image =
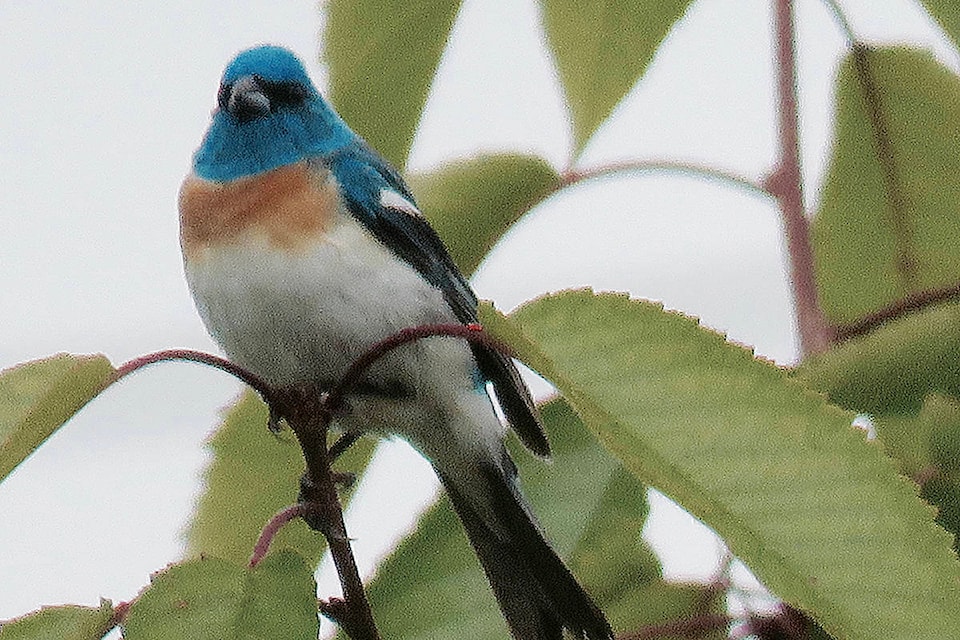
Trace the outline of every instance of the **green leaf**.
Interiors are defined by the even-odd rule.
[[[293,434],[288,429],[274,436],[267,429],[268,410],[255,393],[247,391],[226,415],[223,424],[209,443],[215,457],[205,474],[205,489],[187,533],[189,557],[205,555],[219,557],[241,565],[248,560],[262,528],[275,513],[295,502],[304,465],[300,448]],[[273,542],[272,549],[293,548],[315,566],[319,563],[326,546],[322,535],[309,529],[303,521],[299,519],[284,526]],[[358,442],[339,459],[337,468],[359,473],[367,466],[375,444],[373,440],[365,439]],[[345,506],[352,492],[340,492]]]
[[[831,401],[851,410],[873,414],[917,414],[926,395],[933,393],[960,395],[960,303],[952,302],[932,307],[885,323],[870,334],[853,339],[804,362],[796,374],[805,384],[828,395]]]
[[[922,3],[933,18],[937,21],[947,34],[953,41],[955,46],[960,47],[960,7],[955,0],[921,0]]]
[[[497,155],[484,155],[447,165],[435,172],[411,176],[410,183],[421,210],[440,235],[461,271],[469,277],[497,242],[518,219],[560,187],[560,176],[542,159],[531,156],[501,154]]]
[[[100,607],[87,607],[72,605],[45,607],[38,611],[10,621],[0,623],[0,640],[48,640],[56,638],[58,640],[98,640],[111,629],[114,612],[110,602],[102,599]]]
[[[326,3],[326,21],[323,39],[323,57],[329,68],[329,98],[349,126],[398,168],[404,164],[434,76],[460,4],[459,0],[332,0]]]
[[[292,552],[271,553],[254,569],[246,569],[224,560],[211,558],[194,560],[173,566],[156,576],[151,584],[131,606],[123,626],[125,640],[256,640],[272,638],[315,640],[318,632],[316,588],[311,569],[303,558]]]
[[[916,477],[919,472],[930,465],[930,438],[936,426],[922,411],[920,415],[889,414],[871,416],[871,422],[877,435],[882,443],[886,453],[897,461],[900,474],[909,477]]]
[[[318,635],[319,627],[317,599],[317,589],[313,574],[313,563],[308,564],[305,558],[291,551],[281,551],[268,555],[254,570],[248,570],[245,595],[237,621],[238,637],[256,640],[273,638],[315,640]]]
[[[514,448],[523,488],[555,549],[578,570],[586,590],[613,598],[600,606],[629,598],[661,574],[658,562],[639,537],[647,512],[644,486],[624,473],[587,432],[571,410],[562,401],[544,405],[542,413],[555,455],[549,465]],[[416,530],[402,542],[392,556],[381,565],[368,593],[383,637],[413,640],[463,637],[478,638],[507,638],[508,631],[476,558],[446,497],[422,517]],[[626,629],[645,616],[644,607],[625,609],[619,621]],[[615,549],[627,557],[608,557],[602,551]],[[623,577],[609,574],[619,568],[625,570]]]
[[[46,359],[28,362],[0,372],[0,482],[43,442],[102,390],[115,371],[105,356],[76,356],[61,354]]]
[[[876,430],[886,449],[898,459],[905,474],[915,478],[921,485],[921,496],[937,508],[937,522],[955,535],[960,534],[960,398],[934,393],[926,398],[919,413],[915,416],[893,415],[880,415],[872,417]],[[960,548],[956,541],[953,548]]]
[[[604,2],[578,2],[574,0],[541,0],[544,27],[571,110],[575,147],[579,151],[645,71],[656,51],[672,27],[690,5],[690,0],[608,0]]]
[[[170,567],[152,578],[152,582],[132,604],[123,625],[125,640],[177,640],[181,638],[195,640],[220,640],[230,637],[243,600],[246,571],[243,567],[217,558],[201,558]]]
[[[519,309],[513,317],[563,374],[553,380],[608,449],[638,478],[659,488],[715,530],[777,595],[816,618],[829,633],[844,639],[960,637],[960,567],[944,531],[933,524],[932,510],[917,499],[916,488],[899,476],[881,450],[850,425],[852,415],[831,406],[770,363],[754,359],[748,351],[699,326],[695,320],[619,295],[574,291],[540,299]]]
[[[837,84],[837,118],[833,155],[822,194],[821,206],[812,226],[819,290],[826,315],[836,323],[851,323],[914,294],[956,285],[960,279],[960,217],[955,214],[960,197],[960,79],[926,52],[903,48],[869,49],[860,46],[841,64]]]

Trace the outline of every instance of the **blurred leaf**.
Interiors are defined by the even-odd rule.
[[[822,304],[830,321],[849,324],[915,293],[955,286],[960,280],[960,216],[955,215],[960,196],[960,79],[926,52],[906,48],[868,49],[860,47],[841,64],[837,84],[837,116],[833,154],[823,190],[820,209],[813,221],[812,232]]]
[[[918,414],[875,414],[870,416],[876,432],[888,454],[897,459],[902,475],[915,478],[926,475],[934,465],[942,469],[952,469],[960,460],[954,459],[960,445],[960,399],[934,393],[925,399]]]
[[[6,640],[98,640],[110,630],[113,617],[113,609],[109,601],[102,600],[99,608],[72,605],[45,607],[34,613],[9,621],[0,623],[0,639]]]
[[[242,567],[218,558],[203,558],[172,566],[152,577],[151,583],[132,604],[123,625],[125,640],[148,640],[152,639],[175,640],[183,639],[198,640],[222,640],[230,637],[243,600],[246,570]]]
[[[539,299],[512,314],[522,329],[549,356],[562,375],[553,381],[601,440],[637,477],[665,492],[714,529],[777,595],[814,616],[832,635],[851,639],[960,637],[960,567],[943,530],[933,524],[931,510],[917,499],[915,488],[898,475],[878,446],[864,441],[863,434],[850,426],[852,415],[830,406],[770,363],[754,359],[750,352],[699,326],[695,320],[619,295],[574,291]]]
[[[897,461],[900,473],[908,477],[914,477],[930,465],[929,442],[934,425],[928,420],[917,415],[893,414],[871,416],[871,421],[886,453]]]
[[[938,509],[936,522],[955,535],[960,533],[960,399],[940,394],[932,394],[924,400],[920,413],[913,415],[876,415],[871,417],[878,436],[887,452],[898,460],[903,474],[916,479],[921,486],[921,496]],[[958,548],[956,541],[953,547]]]
[[[588,140],[642,75],[673,25],[684,13],[691,0],[608,0],[604,2],[578,2],[574,0],[540,0],[547,41],[555,59],[571,111],[576,152],[581,151]]]
[[[605,490],[594,510],[596,516],[587,524],[569,561],[569,568],[589,589],[592,597],[608,606],[633,595],[640,584],[653,581],[661,575],[661,567],[655,554],[642,540],[641,535],[649,513],[645,492],[633,476],[621,468],[609,476]],[[586,430],[577,420],[577,428]]]
[[[921,488],[921,496],[937,508],[936,522],[955,535],[960,534],[960,477],[936,476],[925,482]],[[957,538],[954,537],[954,550],[958,549]]]
[[[344,120],[376,150],[397,167],[404,165],[434,76],[460,4],[459,0],[330,0],[325,3],[326,17],[323,38],[323,58],[329,68],[329,98]]]
[[[960,5],[954,0],[921,0],[922,3],[933,18],[937,21],[947,34],[953,41],[954,45],[960,47]]]
[[[275,436],[267,430],[268,409],[254,392],[247,391],[226,414],[223,424],[210,441],[213,459],[205,474],[205,490],[200,499],[187,533],[189,557],[207,555],[226,559],[238,564],[247,563],[262,528],[277,511],[296,502],[304,466],[301,451],[294,435],[288,429]],[[299,519],[284,526],[271,545],[274,550],[292,548],[316,566],[327,546],[322,535],[309,529],[303,521]],[[361,473],[371,457],[376,441],[364,439],[359,441],[338,460],[337,469]],[[352,493],[348,490],[340,494],[345,507]]]
[[[44,441],[103,389],[115,370],[104,356],[76,356],[61,354],[44,359],[28,362],[0,372],[0,482]]]
[[[290,551],[270,554],[254,569],[246,569],[221,559],[198,559],[173,566],[156,576],[150,585],[131,606],[123,626],[125,640],[253,640],[272,638],[316,640],[318,632],[316,588],[311,569],[302,557]]]
[[[697,629],[695,633],[666,633],[662,627],[678,621],[684,621],[708,614],[722,614],[726,612],[725,591],[712,589],[707,585],[666,583],[662,579],[637,585],[617,601],[604,605],[605,614],[615,629],[629,629],[633,631],[649,626],[657,627],[657,631],[646,634],[623,634],[627,638],[647,638],[661,640],[728,640],[728,624],[718,624],[713,630]]]
[[[639,538],[647,511],[644,486],[624,475],[563,402],[552,402],[544,406],[542,413],[554,453],[551,464],[536,460],[513,447],[520,471],[522,486],[555,549],[584,572],[584,586],[589,590],[626,597],[660,576],[659,563]],[[507,638],[508,632],[483,573],[448,501],[445,497],[422,517],[417,528],[380,567],[368,593],[383,637],[410,640],[450,638]],[[598,557],[594,544],[600,531],[615,539],[602,541],[607,549],[615,548],[630,557]],[[646,611],[641,607],[625,612],[622,619],[625,628],[644,618]],[[615,567],[625,568],[632,585],[615,584],[620,578],[606,574]],[[605,519],[610,518],[619,526],[606,526]]]
[[[956,474],[960,478],[960,398],[935,395],[927,399],[921,414],[932,426],[929,442],[929,453],[930,459],[943,473]]]
[[[520,217],[560,187],[560,177],[546,162],[537,157],[517,155],[485,155],[447,165],[435,172],[411,176],[410,184],[421,209],[443,240],[461,271],[469,277],[499,240]]]
[[[917,413],[925,397],[932,392],[960,396],[960,303],[952,302],[933,307],[887,322],[869,334],[849,341],[821,355],[807,359],[795,374],[811,388],[827,393],[831,402],[855,411],[880,415]]]

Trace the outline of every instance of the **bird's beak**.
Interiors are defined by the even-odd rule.
[[[270,102],[256,76],[248,75],[240,78],[233,83],[227,102],[227,111],[241,121],[249,121],[269,114],[271,110]]]

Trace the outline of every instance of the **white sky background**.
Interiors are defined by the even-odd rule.
[[[222,68],[236,51],[264,41],[297,50],[316,79],[324,77],[316,59],[320,20],[314,3],[175,1],[160,2],[0,2],[0,368],[60,351],[106,353],[115,364],[155,349],[181,347],[215,351],[194,310],[182,276],[178,240],[176,192],[208,122]],[[130,599],[148,580],[148,574],[175,560],[206,456],[202,443],[239,387],[224,374],[188,364],[168,364],[143,371],[98,398],[0,486],[0,620],[46,604]],[[478,293],[507,310],[544,291],[584,285],[665,301],[783,364],[795,360],[796,349],[779,221],[771,202],[742,191],[683,178],[649,174],[582,185],[546,202],[499,245],[474,281]],[[699,0],[676,28],[645,77],[588,147],[580,168],[631,158],[681,159],[705,162],[758,179],[771,166],[776,150],[770,0]],[[550,60],[538,37],[534,1],[466,1],[413,147],[410,169],[425,169],[477,151],[513,150],[540,153],[561,169],[569,154],[570,134]],[[828,158],[833,76],[844,42],[821,2],[804,0],[798,4],[803,160],[809,205]],[[367,565],[421,498],[434,490],[429,468],[403,447],[391,446],[358,496],[368,506],[352,511],[348,526]],[[906,0],[844,1],[855,32],[877,42],[907,41],[928,46],[955,69],[959,57],[925,13]],[[648,536],[663,552],[668,575],[679,579],[710,575],[716,546],[681,513],[658,500]],[[335,582],[325,577],[321,593],[330,593]]]

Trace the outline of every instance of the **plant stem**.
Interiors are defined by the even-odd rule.
[[[847,41],[848,47],[852,48],[858,41],[852,28],[845,14],[839,4],[838,0],[823,0],[825,4],[830,11]]]
[[[319,506],[321,511],[322,527],[341,585],[345,606],[336,614],[336,620],[352,640],[379,640],[380,636],[376,627],[346,530],[336,485],[330,466],[330,459],[326,443],[329,420],[322,412],[312,411],[308,421],[293,428],[301,445],[307,464],[307,472],[301,485],[303,498],[310,504]]]
[[[615,163],[591,169],[580,171],[571,170],[564,174],[562,182],[563,187],[621,172],[658,172],[673,173],[698,177],[735,186],[760,196],[769,197],[773,195],[763,184],[742,176],[716,168],[700,164],[668,160],[646,160]]]
[[[294,510],[287,510],[272,521],[258,543],[251,562],[254,567],[266,552],[266,548],[278,528],[291,516],[301,515],[313,528],[323,531],[340,579],[345,600],[337,600],[321,608],[324,612],[334,618],[352,640],[380,640],[345,528],[342,510],[336,490],[336,480],[330,466],[331,459],[327,446],[327,435],[331,416],[323,390],[310,385],[296,385],[285,388],[273,388],[257,376],[222,358],[194,350],[174,349],[145,355],[130,361],[119,367],[107,386],[146,366],[162,361],[183,360],[197,362],[220,369],[238,378],[256,390],[270,406],[272,419],[278,415],[286,420],[300,443],[307,469],[300,489],[305,503]],[[354,373],[359,377],[367,363]]]
[[[960,284],[955,284],[941,288],[931,289],[909,294],[874,312],[866,314],[851,323],[834,326],[835,339],[838,344],[856,337],[869,334],[887,322],[931,306],[946,302],[960,300]]]
[[[824,351],[830,346],[830,333],[821,308],[815,279],[813,254],[810,238],[809,222],[804,210],[800,161],[798,104],[796,84],[796,63],[792,0],[775,0],[776,63],[779,131],[779,157],[777,167],[765,182],[765,186],[779,200],[790,264],[793,299],[800,339],[801,358]]]

